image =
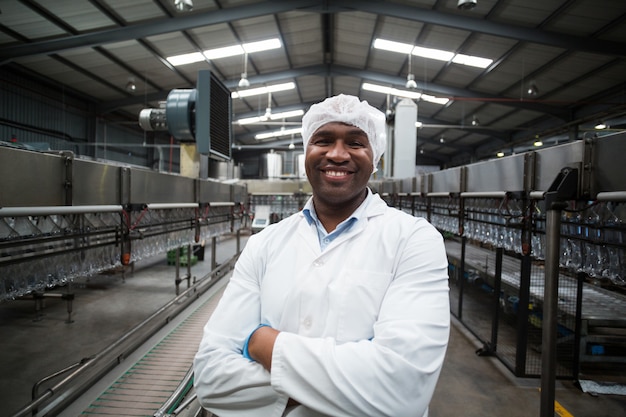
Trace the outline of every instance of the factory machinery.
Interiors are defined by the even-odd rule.
[[[450,264],[451,311],[483,344],[476,354],[496,357],[518,377],[541,377],[542,415],[554,415],[554,379],[559,378],[578,380],[582,385],[597,378],[622,383],[626,364],[626,179],[621,159],[626,149],[626,133],[581,140],[541,150],[435,172],[400,181],[382,181],[376,185],[390,204],[414,215],[428,218],[444,235]]]
[[[216,181],[155,172],[146,169],[75,159],[71,153],[64,152],[52,153],[36,152],[0,146],[0,169],[2,185],[0,192],[0,299],[4,301],[43,291],[48,288],[66,284],[79,276],[87,276],[189,245],[195,245],[225,233],[238,230],[244,217],[244,207],[247,197],[245,186]]]
[[[450,263],[451,312],[485,344],[476,354],[496,356],[518,376],[547,378],[577,378],[604,363],[616,368],[626,364],[626,181],[620,158],[626,153],[626,133],[598,138],[590,138],[541,150],[400,179],[371,180],[370,187],[392,205],[415,216],[427,217],[444,235]],[[231,183],[161,173],[134,167],[76,159],[68,152],[36,152],[0,146],[0,298],[5,302],[21,297],[46,296],[50,289],[71,283],[74,278],[93,274],[113,268],[132,265],[135,261],[240,230],[257,207],[266,206],[271,223],[300,209],[310,194],[310,187],[305,180],[259,180]],[[192,375],[189,371],[164,405],[168,409],[186,410],[193,401],[193,390],[189,390]],[[71,292],[61,292],[71,306]],[[542,383],[542,395],[551,389]],[[26,410],[29,414],[38,404],[32,404]]]
[[[186,279],[188,288],[190,275],[180,276],[178,265],[189,265],[184,256],[191,257],[191,248],[209,241],[215,249],[215,238],[227,234],[237,234],[246,222],[245,207],[248,193],[243,185],[155,172],[148,169],[77,159],[69,152],[36,152],[8,147],[0,147],[0,289],[0,302],[31,298],[37,303],[47,297],[66,299],[70,323],[74,296],[71,283],[77,278],[91,276],[110,270],[129,268],[137,261],[166,253],[174,253],[176,265],[176,294],[179,294],[179,283]],[[232,261],[218,272],[223,276],[232,265]]]

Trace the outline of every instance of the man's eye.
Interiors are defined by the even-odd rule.
[[[332,142],[328,139],[316,139],[313,143],[316,145],[326,145]]]

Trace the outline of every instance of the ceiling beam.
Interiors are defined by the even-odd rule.
[[[448,13],[422,8],[407,6],[387,1],[361,0],[357,2],[346,0],[333,0],[331,7],[326,0],[275,0],[238,7],[195,13],[173,18],[167,18],[106,30],[59,38],[8,46],[0,48],[0,63],[4,63],[16,58],[31,55],[57,53],[74,48],[96,46],[148,37],[165,33],[188,30],[200,27],[297,10],[308,10],[326,13],[334,13],[350,10],[355,10],[447,27],[481,33],[528,42],[558,47],[569,50],[597,53],[613,56],[626,57],[626,43],[567,35],[534,28],[529,28],[461,15]]]
[[[550,115],[566,121],[570,119],[570,111],[561,107],[547,105],[536,101],[511,99],[438,84],[430,83],[422,83],[417,80],[419,90],[440,95],[455,100],[462,100],[483,101],[510,107],[529,110]],[[403,87],[404,80],[396,76],[342,66],[334,65],[316,65],[288,70],[262,74],[248,78],[252,85],[260,85],[304,76],[319,75],[324,77],[330,75],[347,75],[385,84]],[[170,91],[162,91],[139,97],[135,97],[103,103],[98,109],[102,114],[120,107],[148,102],[165,100]],[[232,91],[237,91],[238,80],[228,80],[223,83]]]
[[[480,33],[522,41],[546,45],[571,50],[603,54],[613,56],[626,57],[626,43],[567,35],[534,28],[524,27],[456,14],[446,13],[433,10],[407,6],[387,1],[362,0],[355,2],[348,0],[333,0],[333,6],[343,8],[350,8],[361,11],[419,22]]]
[[[0,48],[0,63],[4,63],[16,58],[33,55],[57,53],[74,48],[100,46],[106,44],[144,38],[166,33],[188,30],[199,27],[227,23],[234,21],[318,6],[320,2],[315,0],[275,0],[271,2],[262,2],[244,6],[183,15],[179,17],[159,19],[112,29],[41,41],[37,41],[20,45],[13,45]]]

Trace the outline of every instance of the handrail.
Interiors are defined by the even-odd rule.
[[[601,192],[597,194],[596,199],[596,200],[601,201],[626,201],[626,191],[616,191],[612,192]]]
[[[190,368],[173,393],[153,415],[153,417],[162,417],[170,415],[175,415],[176,413],[170,412],[170,409],[175,406],[180,405],[181,401],[189,391],[190,386],[193,382],[193,367]],[[186,400],[183,404],[188,404]]]
[[[120,212],[123,210],[123,206],[119,205],[85,205],[81,206],[47,206],[25,207],[0,207],[0,217],[40,216],[53,215],[76,214],[101,213],[104,212]]]

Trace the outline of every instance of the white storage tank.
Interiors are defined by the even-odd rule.
[[[260,159],[259,172],[259,178],[281,178],[283,171],[283,157],[280,153],[271,152],[266,154],[261,155]]]

